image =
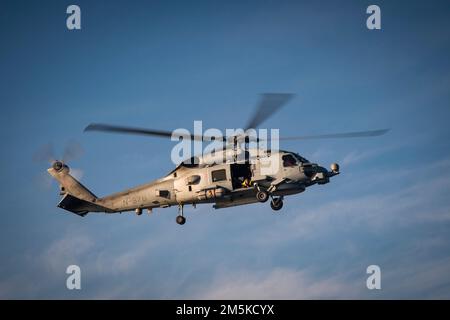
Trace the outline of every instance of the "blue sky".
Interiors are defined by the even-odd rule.
[[[450,298],[450,196],[449,66],[450,33],[449,4],[445,1],[377,1],[382,13],[382,30],[370,31],[365,27],[367,1],[109,1],[2,1],[0,11],[0,91],[2,147],[1,169],[0,298],[365,298]],[[391,128],[388,135],[372,139],[287,142],[281,145],[323,165],[340,162],[342,174],[326,186],[314,186],[301,195],[287,198],[281,214],[274,214],[268,205],[259,204],[215,211],[208,205],[185,209],[189,221],[182,227],[175,224],[176,208],[156,210],[152,216],[91,214],[84,219],[56,208],[59,199],[56,184],[48,188],[41,182],[47,165],[31,161],[37,148],[52,141],[61,153],[66,141],[75,140],[83,144],[85,155],[69,165],[83,170],[82,182],[100,196],[155,179],[174,168],[170,160],[171,141],[141,137],[82,133],[83,128],[92,121],[163,129],[192,128],[194,120],[202,120],[205,127],[226,129],[243,126],[262,92],[293,92],[297,97],[262,127],[279,128],[281,136]],[[82,31],[68,31],[65,26],[66,7],[74,2],[82,8]],[[82,267],[82,291],[67,291],[65,268],[72,263]],[[382,290],[366,290],[367,265],[378,264],[382,272]]]

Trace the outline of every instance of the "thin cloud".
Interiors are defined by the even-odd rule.
[[[218,275],[216,280],[210,285],[194,295],[199,299],[306,299],[329,298],[338,298],[344,293],[348,296],[357,296],[357,290],[348,281],[338,278],[327,278],[319,279],[310,274],[306,271],[286,268],[276,268],[273,270],[267,270],[263,272],[256,272],[249,270],[244,270]]]

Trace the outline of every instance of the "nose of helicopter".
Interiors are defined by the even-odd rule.
[[[331,171],[333,174],[334,175],[339,174],[339,170],[340,168],[338,164],[336,163],[332,163],[330,166]]]
[[[339,174],[339,166],[337,163],[333,163],[332,165],[331,163],[330,170],[332,171],[327,170],[326,168],[319,165],[316,166],[314,171],[314,175],[313,175],[311,180],[319,184],[325,184],[329,182],[329,178],[331,177]]]

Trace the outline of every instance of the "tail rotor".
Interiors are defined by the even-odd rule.
[[[43,163],[50,164],[55,171],[60,171],[64,169],[69,169],[66,163],[81,158],[84,153],[84,150],[80,143],[73,140],[69,140],[65,145],[61,157],[57,157],[55,151],[53,143],[48,143],[38,148],[33,155],[32,159],[34,163]],[[37,185],[46,189],[48,189],[51,187],[53,179],[46,173],[48,172],[44,172],[39,174],[36,178]],[[83,175],[83,171],[80,169],[74,169],[70,169],[72,175],[79,181]]]

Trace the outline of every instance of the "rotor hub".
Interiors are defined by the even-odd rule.
[[[59,172],[63,170],[65,166],[63,162],[58,160],[53,162],[52,166],[55,171]]]

